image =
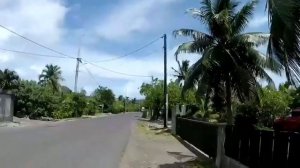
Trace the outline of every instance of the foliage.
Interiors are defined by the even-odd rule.
[[[3,70],[5,71],[0,70],[0,89],[5,90],[10,90],[17,89],[19,85],[20,79],[18,75],[15,71],[11,71],[8,69]]]
[[[45,66],[45,69],[43,69],[41,74],[39,76],[39,84],[44,85],[50,85],[52,88],[53,92],[58,92],[60,88],[60,81],[64,80],[63,79],[61,75],[62,75],[62,72],[60,67],[56,65],[55,65],[50,64]]]
[[[112,90],[106,87],[99,86],[93,93],[92,95],[95,99],[98,104],[101,105],[103,104],[104,106],[104,111],[107,112],[111,112],[113,107],[113,103],[115,102],[115,96]]]
[[[117,100],[119,101],[115,101],[113,105],[113,111],[111,112],[116,113],[120,113],[125,111],[124,101],[123,100],[121,101]]]
[[[87,98],[86,103],[87,101],[87,103],[84,114],[89,115],[95,115],[95,114],[100,112],[100,110],[98,106],[97,101],[93,98]]]
[[[175,54],[176,59],[180,53],[197,53],[203,55],[189,70],[183,88],[183,92],[194,87],[196,82],[201,89],[205,88],[203,95],[206,99],[210,98],[213,102],[216,110],[224,111],[226,105],[227,122],[231,124],[233,120],[232,107],[232,97],[237,97],[242,102],[249,100],[258,100],[258,91],[261,87],[256,80],[258,77],[265,80],[271,84],[275,84],[265,70],[266,68],[272,71],[279,73],[281,69],[280,65],[270,57],[266,59],[256,48],[266,43],[269,38],[269,34],[259,32],[257,33],[244,33],[244,30],[247,25],[249,19],[252,15],[257,1],[252,1],[240,7],[235,1],[225,0],[217,0],[213,2],[210,0],[203,0],[200,9],[191,9],[187,11],[203,23],[207,25],[209,33],[203,32],[191,29],[182,29],[174,31],[174,36],[186,36],[191,37],[193,41],[185,43],[179,46]]]
[[[58,107],[61,100],[60,96],[58,93],[54,94],[51,94],[51,88],[38,85],[37,82],[33,81],[21,81],[21,83],[17,91],[15,91],[16,100],[15,103],[15,115],[21,117],[28,116],[31,118],[36,119],[44,116],[53,117],[53,113]]]
[[[300,18],[300,0],[267,0],[267,7],[269,15],[270,29],[270,33],[271,35],[269,40],[268,49],[268,57],[272,57],[279,61],[281,65],[285,67],[286,75],[289,83],[292,84],[299,85],[300,77],[300,68],[299,70],[300,63],[299,59],[300,53]]]
[[[118,101],[115,106],[115,96],[111,89],[100,86],[93,92],[92,96],[87,96],[86,91],[82,89],[79,93],[74,93],[66,86],[60,86],[60,82],[62,79],[62,72],[58,66],[50,64],[46,66],[39,78],[39,82],[33,81],[21,80],[16,72],[6,69],[4,71],[0,70],[0,89],[7,90],[11,90],[15,95],[15,111],[14,115],[21,117],[28,117],[32,119],[40,119],[43,117],[47,117],[59,119],[74,117],[81,117],[83,114],[88,115],[94,115],[102,110],[100,105],[104,104],[104,112],[111,112],[118,113],[124,111],[124,100],[126,103],[127,111],[139,111],[139,105],[136,99],[129,100],[127,96],[126,98],[121,97],[122,101]]]
[[[272,127],[274,120],[279,117],[286,116],[289,114],[290,110],[290,105],[292,104],[293,100],[293,99],[289,92],[282,90],[277,91],[273,89],[269,88],[264,88],[261,95],[260,96],[260,104],[261,108],[260,111],[258,115],[259,121],[263,126]]]
[[[144,106],[148,108],[154,112],[152,118],[152,119],[156,119],[159,117],[159,113],[163,108],[164,97],[163,92],[163,81],[161,80],[155,79],[150,83],[143,83],[140,90],[140,93],[145,96]],[[181,96],[182,88],[179,83],[172,81],[168,84],[168,97],[169,111],[173,108],[178,104],[182,104],[186,103],[191,104],[196,104],[195,92],[194,91],[190,91],[183,97]]]
[[[247,126],[252,126],[256,124],[257,124],[258,120],[259,107],[256,105],[251,103],[247,103],[245,104],[241,104],[237,106],[236,111],[235,121],[235,125],[244,126],[249,127]]]
[[[118,99],[119,101],[123,101],[125,98],[124,99],[123,95],[119,95]]]
[[[175,82],[179,84],[181,86],[182,86],[185,80],[188,73],[189,65],[189,61],[187,60],[183,60],[181,64],[180,63],[176,57],[176,60],[178,64],[178,70],[176,70],[176,69],[172,67],[173,71],[174,69],[175,75],[173,75],[177,78]]]
[[[151,118],[152,120],[158,119],[159,115],[159,113],[163,107],[164,98],[163,93],[163,81],[156,79],[154,79],[151,84],[147,83],[143,83],[141,87],[140,88],[140,93],[145,96],[144,106],[150,108],[148,109],[153,110],[153,114]]]

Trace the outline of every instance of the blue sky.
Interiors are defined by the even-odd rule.
[[[76,57],[79,46],[81,46],[81,54],[82,58],[91,62],[113,58],[120,56],[132,51],[161,36],[165,33],[168,35],[168,65],[169,77],[173,72],[170,67],[177,67],[174,57],[174,53],[178,45],[182,42],[189,40],[184,38],[175,39],[172,35],[173,30],[181,28],[193,28],[202,31],[206,31],[204,26],[197,20],[184,13],[186,9],[200,6],[200,0],[96,0],[0,0],[0,15],[1,19],[0,24],[36,41],[67,54]],[[8,68],[16,70],[22,78],[27,79],[37,80],[39,74],[45,65],[50,63],[59,65],[62,69],[64,79],[63,84],[73,89],[74,85],[74,77],[76,61],[71,59],[64,59],[36,57],[7,52],[0,51],[0,68]],[[88,93],[92,92],[99,84],[113,89],[116,95],[122,94],[131,97],[140,97],[138,89],[143,82],[149,82],[151,77],[131,77],[103,70],[88,64],[80,66],[79,83],[78,87],[88,91]],[[100,66],[115,71],[130,74],[135,74],[163,78],[163,40],[158,40],[154,44],[135,54],[116,61],[96,63]],[[12,49],[22,51],[53,55],[57,54],[29,43],[0,28],[0,48]],[[257,7],[252,19],[249,21],[249,25],[245,30],[249,32],[268,32],[267,16],[264,11],[265,6],[265,2],[261,0]],[[184,59],[190,59],[192,63],[201,56],[195,55],[188,55],[184,54],[179,58]],[[272,75],[276,83],[284,82],[284,78]],[[93,77],[87,72],[87,68],[92,73]],[[264,51],[264,46],[259,49]]]

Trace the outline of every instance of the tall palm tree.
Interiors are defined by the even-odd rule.
[[[5,71],[0,70],[0,88],[3,90],[8,90],[17,89],[19,85],[20,79],[18,75],[15,71],[11,71],[8,69],[3,70]]]
[[[43,69],[41,74],[39,76],[39,84],[46,85],[50,85],[52,87],[53,91],[54,92],[55,92],[59,91],[60,87],[60,81],[64,80],[63,79],[62,76],[62,72],[60,67],[56,65],[48,64],[45,67],[45,69]]]
[[[270,83],[274,84],[269,75],[265,72],[265,68],[273,71],[279,74],[281,67],[276,61],[271,58],[267,58],[255,48],[268,42],[269,34],[260,32],[244,33],[244,29],[247,25],[249,19],[252,15],[257,1],[251,1],[240,8],[237,2],[230,0],[216,0],[212,2],[211,0],[203,0],[200,9],[190,9],[189,12],[196,18],[206,25],[208,29],[208,33],[190,29],[182,29],[174,31],[175,37],[179,35],[194,38],[191,42],[184,43],[179,46],[175,54],[176,58],[181,53],[199,53],[203,56],[191,67],[187,76],[183,90],[184,92],[188,89],[194,86],[195,82],[198,81],[198,86],[205,88],[207,96],[213,95],[212,99],[214,103],[220,105],[219,110],[222,110],[222,106],[226,107],[227,122],[232,124],[233,118],[231,107],[232,101],[232,97],[235,96],[242,102],[255,99],[258,99],[258,93],[260,86],[257,81],[257,77],[263,79]]]
[[[180,86],[182,86],[186,78],[187,73],[188,73],[189,66],[189,62],[188,60],[184,60],[180,63],[177,59],[178,66],[178,70],[176,70],[176,69],[172,67],[172,68],[176,74],[173,76],[177,78],[176,81]]]
[[[300,0],[267,0],[267,7],[269,16],[270,32],[270,38],[268,46],[268,56],[278,60],[285,69],[287,79],[289,83],[295,85],[299,85],[300,79],[300,18]]]

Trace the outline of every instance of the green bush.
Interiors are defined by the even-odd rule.
[[[42,117],[53,117],[53,112],[58,110],[56,109],[58,109],[61,98],[59,94],[51,92],[50,88],[46,87],[43,87],[37,84],[37,82],[33,81],[22,81],[17,91],[15,91],[15,115],[19,117],[23,117],[27,116],[33,119],[38,119]]]
[[[87,103],[84,114],[89,115],[95,115],[95,114],[100,112],[99,107],[97,107],[97,103],[95,99],[91,98],[87,100]]]
[[[290,94],[290,93],[283,90],[279,90],[279,91],[272,89],[268,88],[264,88],[262,93],[260,97],[260,112],[258,113],[258,117],[259,123],[263,126],[270,127],[274,126],[273,125],[274,120],[278,117],[286,116],[288,115],[290,111],[290,107],[288,107],[292,104],[293,98]]]
[[[235,125],[242,125],[249,126],[257,124],[258,120],[259,109],[257,105],[251,104],[241,104],[237,106],[236,111],[235,121]]]
[[[115,103],[114,101],[112,113],[116,114],[119,113],[124,112],[124,102],[122,101],[116,101]]]

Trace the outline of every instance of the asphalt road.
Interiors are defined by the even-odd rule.
[[[90,119],[61,123],[49,126],[43,126],[28,128],[0,129],[0,168],[115,168],[119,167],[119,163],[126,147],[133,127],[139,114],[137,113],[132,113],[130,114],[124,114],[95,119]]]

